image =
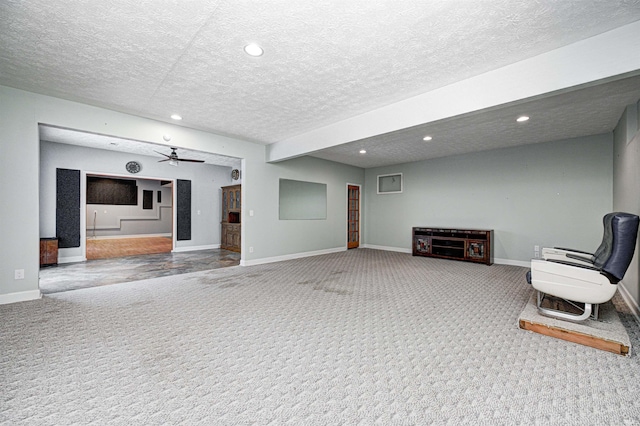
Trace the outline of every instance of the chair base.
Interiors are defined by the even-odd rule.
[[[537,306],[538,312],[542,315],[553,318],[575,322],[581,322],[586,320],[593,316],[596,321],[598,317],[599,304],[584,303],[584,309],[578,306],[569,300],[563,299],[568,303],[580,310],[583,311],[582,314],[573,314],[563,311],[542,307],[542,303],[546,294],[537,290]]]

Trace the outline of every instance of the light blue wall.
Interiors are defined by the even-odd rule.
[[[366,170],[308,157],[271,164],[265,162],[265,147],[254,143],[0,86],[0,126],[3,154],[0,158],[0,196],[3,202],[0,212],[0,234],[3,242],[0,246],[0,303],[31,298],[38,293],[39,249],[39,123],[163,144],[162,135],[168,133],[173,136],[171,145],[242,158],[243,164],[242,261],[247,264],[304,253],[346,248],[347,183],[363,184],[363,243],[409,251],[412,226],[443,226],[492,228],[496,230],[495,258],[525,263],[533,254],[533,245],[566,245],[591,250],[601,239],[601,216],[612,209],[613,164],[612,153],[612,135],[601,135],[551,143],[540,144]],[[278,190],[280,178],[327,183],[327,219],[311,221],[279,221],[278,216]],[[405,182],[403,194],[376,195],[375,175],[402,172]],[[25,280],[15,280],[15,269],[25,269]]]
[[[249,209],[262,218],[268,228],[255,230],[252,236],[252,245],[257,259],[279,257],[291,254],[346,248],[347,242],[347,184],[364,184],[364,170],[359,168],[310,157],[303,157],[272,164],[265,164],[260,169],[260,188],[258,194],[250,194],[252,199],[242,209],[247,220],[251,221],[253,217],[247,217]],[[327,184],[327,218],[323,220],[279,220],[279,178]]]
[[[221,194],[220,187],[231,184],[231,168],[204,164],[183,163],[178,167],[169,166],[166,162],[159,164],[157,158],[118,152],[43,141],[40,145],[40,221],[40,237],[55,237],[55,214],[56,168],[78,169],[83,173],[116,175],[133,178],[151,178],[157,180],[185,179],[192,181],[192,239],[187,241],[176,241],[176,249],[185,249],[220,244],[220,236]],[[159,188],[157,181],[154,193],[154,210],[141,210],[143,187],[139,188],[139,206],[133,209],[129,206],[113,206],[109,208],[97,207],[99,224],[105,225],[117,225],[116,216],[132,216],[134,212],[148,216],[158,217],[156,197],[155,193]],[[163,205],[169,206],[160,213],[168,227],[165,231],[138,223],[138,229],[135,233],[151,233],[172,232],[171,188],[163,188]],[[60,249],[60,257],[75,259],[82,256],[82,248]],[[142,164],[142,171],[134,176],[126,172],[125,165],[130,160],[136,160]],[[92,228],[92,209],[88,209],[81,214],[86,216],[86,229]],[[132,229],[130,225],[125,223],[124,235],[130,235]],[[120,232],[109,232],[96,233],[99,235],[116,235]],[[81,200],[85,199],[83,190]],[[84,246],[84,237],[80,241]],[[86,188],[83,181],[82,188]]]
[[[626,109],[614,131],[614,138],[613,211],[623,211],[640,215],[640,107],[640,103],[629,105]],[[640,242],[636,247],[636,252],[621,284],[631,299],[630,304],[637,310],[640,299],[640,264],[638,260],[640,253]]]
[[[254,143],[64,100],[0,86],[0,126],[3,154],[0,158],[0,196],[3,201],[0,211],[0,233],[2,240],[0,247],[0,303],[38,298],[39,246],[39,206],[40,202],[39,175],[39,145],[38,124],[45,124],[118,137],[166,145],[162,138],[164,134],[172,134],[171,146],[209,152],[243,159],[242,193],[243,201],[242,229],[243,243],[242,262],[246,264],[293,254],[326,250],[346,247],[346,183],[363,184],[364,174],[362,169],[321,160],[304,158],[273,164],[265,163],[265,146]],[[327,209],[331,213],[325,221],[278,221],[278,181],[282,178],[328,183]],[[14,279],[14,271],[24,269],[25,279]],[[255,213],[249,217],[250,209]]]
[[[366,170],[365,239],[367,245],[391,247],[408,251],[411,247],[411,228],[415,226],[494,229],[494,256],[498,261],[524,264],[534,256],[534,245],[547,246],[558,245],[587,250],[594,250],[602,238],[601,219],[612,207],[612,134],[606,134],[575,139],[502,149]],[[376,175],[403,172],[404,182],[403,194],[376,195]]]

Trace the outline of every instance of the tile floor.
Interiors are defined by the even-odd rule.
[[[153,254],[94,260],[83,262],[44,267],[40,268],[40,292],[45,294],[105,285],[128,282],[152,278],[220,268],[239,265],[241,254],[221,249],[212,249],[189,252]]]

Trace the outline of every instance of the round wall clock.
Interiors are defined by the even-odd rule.
[[[233,169],[231,173],[231,176],[233,180],[238,180],[240,176],[240,171],[237,169]]]
[[[140,172],[142,168],[140,163],[136,161],[131,161],[127,163],[125,167],[128,172],[134,174]]]

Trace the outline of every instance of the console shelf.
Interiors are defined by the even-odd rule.
[[[414,227],[412,230],[412,239],[413,243],[412,254],[418,256],[434,257],[468,261],[490,265],[493,263],[493,230],[451,229]]]

